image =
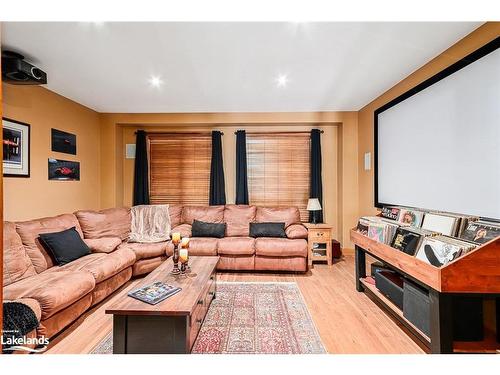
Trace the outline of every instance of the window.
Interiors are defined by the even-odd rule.
[[[250,204],[265,206],[297,206],[300,210],[302,221],[308,221],[307,201],[309,196],[310,174],[310,133],[283,133],[253,134],[249,133],[247,137],[247,159],[249,194]]]
[[[170,134],[152,134],[148,135],[149,145],[150,177],[150,204],[175,204],[198,205],[207,205],[209,198],[210,165],[211,161],[211,139],[210,134],[174,133]]]

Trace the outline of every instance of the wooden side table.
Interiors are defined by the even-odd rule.
[[[313,261],[327,261],[328,266],[332,264],[332,235],[331,237],[332,226],[327,224],[318,224],[304,223],[304,224],[308,230],[308,265],[312,267]]]

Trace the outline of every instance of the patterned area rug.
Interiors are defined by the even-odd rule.
[[[298,287],[295,282],[278,283],[218,282],[216,298],[211,305],[193,348],[192,353],[203,354],[317,354],[326,352]],[[112,336],[110,335],[93,349],[92,354],[107,354],[112,353]]]
[[[299,289],[296,283],[227,283],[219,282],[217,286],[217,293],[216,298],[212,303],[194,346],[192,352],[197,353],[227,354],[231,353],[248,354],[291,354],[322,353],[326,352],[309,313]]]

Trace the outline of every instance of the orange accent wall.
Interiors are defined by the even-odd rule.
[[[30,178],[10,177],[4,179],[4,219],[10,221],[24,220],[70,212],[80,209],[100,209],[100,133],[99,114],[95,111],[39,86],[24,86],[3,84],[3,116],[15,120],[27,123],[31,125],[30,170]],[[48,158],[79,161],[81,170],[81,181],[48,181]],[[51,128],[63,130],[77,135],[77,155],[64,154],[51,151]]]
[[[435,58],[420,68],[403,80],[367,105],[358,112],[358,159],[359,181],[359,216],[368,215],[376,212],[374,205],[374,177],[373,164],[371,170],[367,171],[364,170],[364,153],[371,152],[373,161],[374,135],[374,111],[378,108],[446,68],[482,46],[486,44],[500,35],[500,22],[488,22],[483,25],[468,35]]]

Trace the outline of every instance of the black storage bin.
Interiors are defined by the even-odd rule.
[[[375,274],[375,282],[376,288],[397,306],[401,309],[403,309],[403,280],[402,276],[395,272],[386,270],[377,270]]]
[[[453,322],[453,335],[455,341],[482,341],[484,338],[483,315],[483,299],[480,297],[471,297],[455,296],[453,299],[453,313],[454,317]]]
[[[430,336],[430,304],[428,291],[405,279],[404,284],[403,309],[403,316],[407,319],[421,331],[428,336]]]
[[[483,303],[481,297],[473,297],[453,296],[452,304],[453,308],[453,336],[455,341],[481,341],[484,339],[483,318]],[[430,336],[430,304],[428,291],[410,281],[404,280],[404,287],[403,310],[403,316],[407,319],[425,334]]]

